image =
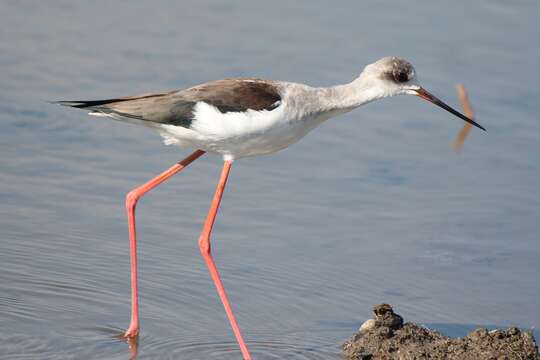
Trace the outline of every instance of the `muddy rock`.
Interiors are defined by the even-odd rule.
[[[540,360],[540,355],[534,337],[530,332],[522,331],[515,327],[504,330],[496,330],[490,331],[480,328],[473,331],[463,338],[449,338],[435,331],[430,330],[410,322],[403,323],[403,318],[394,312],[391,306],[387,304],[382,304],[374,307],[374,318],[367,320],[353,337],[343,344],[343,355],[345,359],[352,360],[422,360],[426,359],[437,360]]]

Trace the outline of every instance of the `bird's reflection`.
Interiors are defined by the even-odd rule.
[[[114,338],[120,341],[127,343],[128,349],[128,359],[130,360],[134,360],[138,357],[139,341],[139,337],[138,335],[134,337],[128,337],[124,336],[124,332],[122,329],[120,333],[115,333]]]
[[[128,345],[129,360],[133,360],[137,358],[138,354],[139,340],[139,336],[134,336],[136,337],[130,337],[124,338]]]

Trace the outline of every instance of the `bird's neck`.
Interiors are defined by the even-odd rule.
[[[321,110],[326,111],[338,111],[347,112],[359,106],[381,98],[386,96],[380,90],[361,75],[361,76],[349,83],[325,88],[319,88],[315,89]]]

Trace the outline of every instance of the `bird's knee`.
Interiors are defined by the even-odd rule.
[[[141,196],[139,190],[138,192],[138,188],[136,188],[127,193],[126,196],[125,205],[127,210],[134,209],[137,203]]]
[[[207,240],[209,239],[201,238],[200,238],[198,243],[201,254],[203,257],[208,256],[211,254],[211,249],[210,242]]]

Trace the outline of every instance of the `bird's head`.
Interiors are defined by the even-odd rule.
[[[485,131],[485,128],[449,106],[419,85],[414,67],[406,60],[396,57],[385,57],[371,64],[367,65],[360,75],[359,80],[364,84],[368,84],[372,92],[373,99],[399,95],[415,95],[440,107],[469,123]]]

